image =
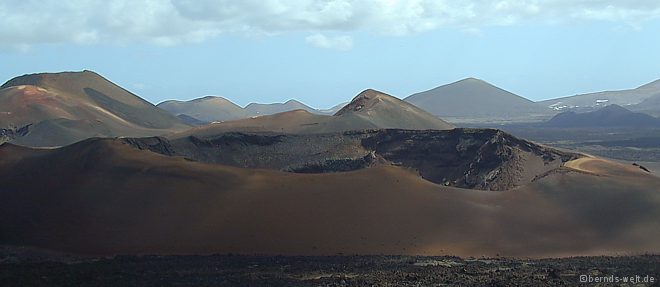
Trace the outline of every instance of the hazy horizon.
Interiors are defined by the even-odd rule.
[[[444,1],[171,1],[114,1],[106,3],[93,3],[74,1],[5,1],[0,4],[0,61],[4,64],[0,74],[2,82],[26,73],[93,70],[155,104],[169,99],[186,100],[212,95],[222,96],[242,106],[251,102],[270,103],[295,99],[315,108],[325,109],[349,100],[363,89],[373,88],[401,98],[464,78],[475,77],[534,101],[583,93],[634,88],[660,78],[660,55],[654,49],[660,45],[660,3],[653,1],[527,1],[464,1],[460,3]]]

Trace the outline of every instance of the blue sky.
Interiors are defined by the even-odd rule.
[[[220,95],[242,105],[252,102],[277,102],[295,98],[317,108],[327,108],[350,99],[363,89],[374,88],[402,98],[411,94],[468,77],[477,77],[530,99],[537,100],[595,91],[632,88],[660,78],[660,1],[570,1],[564,0],[530,1],[451,1],[397,0],[331,1],[301,0],[225,1],[221,0],[29,1],[6,0],[0,4],[0,78],[4,80],[26,73],[91,69],[154,103],[169,99],[190,99],[208,95]]]

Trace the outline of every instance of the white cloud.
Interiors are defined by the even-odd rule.
[[[342,51],[350,50],[353,46],[353,41],[351,37],[347,36],[341,36],[329,37],[319,33],[317,33],[306,37],[305,41],[310,45],[315,47],[329,49],[334,49]]]
[[[23,49],[35,44],[52,43],[68,43],[85,45],[102,43],[121,44],[136,42],[145,42],[160,45],[172,45],[191,42],[201,42],[224,33],[259,34],[271,35],[293,31],[303,31],[313,33],[346,33],[357,31],[399,36],[446,28],[467,31],[477,31],[483,27],[514,25],[531,21],[538,21],[557,24],[584,21],[607,21],[642,29],[645,22],[660,18],[660,1],[652,0],[425,0],[125,0],[102,1],[82,0],[3,0],[0,5],[0,48],[15,47]]]

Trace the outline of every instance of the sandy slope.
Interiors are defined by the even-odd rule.
[[[596,159],[582,160],[568,165],[596,175],[567,168],[549,175],[527,186],[504,192],[490,192],[442,187],[420,179],[417,175],[397,167],[379,167],[344,173],[324,174],[292,174],[273,171],[243,169],[197,163],[138,150],[112,140],[90,140],[55,150],[31,150],[9,145],[0,146],[0,243],[31,246],[64,251],[98,255],[137,253],[195,254],[220,252],[278,254],[443,254],[466,256],[494,255],[521,256],[560,256],[660,252],[660,224],[660,179],[613,163]]]

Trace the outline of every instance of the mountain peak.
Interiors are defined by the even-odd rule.
[[[355,97],[358,97],[362,95],[366,95],[367,96],[372,95],[385,94],[382,92],[378,91],[374,89],[368,88],[370,89],[366,89],[358,94],[359,95]]]
[[[283,104],[303,104],[299,101],[294,99],[290,99],[288,100]]]
[[[42,86],[46,84],[46,82],[59,78],[63,76],[65,77],[75,75],[77,76],[92,73],[94,73],[90,71],[83,71],[79,72],[70,72],[48,73],[41,73],[27,74],[12,78],[1,86],[4,88],[27,85],[32,86]],[[97,75],[96,73],[93,74]]]
[[[472,77],[467,78],[463,79],[444,85],[444,87],[449,87],[453,86],[464,87],[487,88],[501,89],[494,85],[484,80]]]
[[[385,99],[393,99],[394,97],[373,89],[366,89],[358,94],[351,102],[338,111],[335,115],[340,115],[345,114],[351,112],[359,112],[367,110],[373,107]]]
[[[349,119],[359,119],[367,122],[374,127],[389,128],[422,129],[435,129],[440,130],[453,128],[453,125],[446,122],[413,105],[388,94],[372,89],[368,89],[359,93],[352,101],[337,112],[334,116]]]
[[[366,89],[358,94],[351,102],[360,101],[373,101],[377,99],[397,99],[395,97],[380,91],[373,89]]]
[[[490,120],[497,119],[507,119],[524,118],[534,114],[545,112],[543,109],[530,100],[512,93],[480,79],[470,77],[425,91],[411,95],[404,100],[426,110],[432,114],[439,117],[454,117],[470,119],[483,118]]]
[[[455,83],[462,82],[477,82],[486,83],[485,81],[477,78],[471,77],[467,77],[469,78],[465,78],[461,80],[455,82]]]
[[[81,71],[72,71],[52,73],[41,73],[25,74],[11,79],[2,85],[1,88],[5,88],[15,86],[27,85],[38,86],[44,86],[50,83],[55,82],[62,80],[68,81],[67,80],[78,79],[87,77],[92,78],[96,78],[105,79],[97,73],[89,70],[85,70]]]
[[[211,101],[226,102],[230,102],[229,100],[223,97],[211,95],[208,95],[203,97],[191,100],[191,102],[200,102]]]

